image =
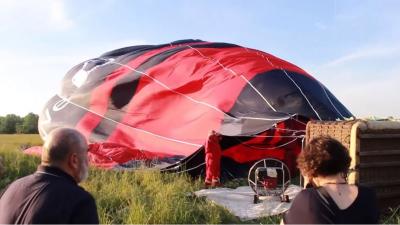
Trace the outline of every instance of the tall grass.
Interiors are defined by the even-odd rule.
[[[382,217],[381,222],[381,223],[388,224],[400,224],[400,206],[399,206],[395,208],[389,208],[387,213]]]
[[[155,224],[168,223],[172,224],[181,223],[238,223],[240,221],[225,210],[202,199],[197,198],[192,195],[194,191],[200,189],[201,185],[201,181],[191,181],[190,178],[184,175],[168,174],[162,174],[157,171],[146,170],[130,171],[105,171],[93,169],[91,172],[89,180],[82,185],[94,195],[98,205],[100,220],[104,223],[128,223]]]
[[[101,224],[139,223],[144,224],[190,224],[245,223],[274,224],[279,223],[281,216],[267,217],[250,221],[242,222],[223,208],[201,198],[194,197],[193,192],[202,188],[202,181],[192,179],[184,174],[163,174],[154,170],[145,169],[133,171],[109,171],[91,168],[89,179],[80,184],[93,195],[96,200]],[[0,154],[7,169],[1,178],[0,185],[0,190],[17,178],[27,175],[35,171],[37,166],[40,162],[40,158],[24,155],[20,149],[31,145],[40,145],[41,141],[38,135],[0,135]],[[400,223],[400,208],[392,209],[389,214],[382,218],[381,223]],[[241,182],[234,181],[227,184],[231,186]]]
[[[2,189],[8,184],[18,178],[29,174],[35,171],[40,161],[37,157],[32,157],[21,153],[23,149],[30,146],[39,145],[43,143],[38,135],[0,135],[0,155],[3,159],[3,164],[5,167],[5,171],[1,178],[0,183],[0,189]]]
[[[102,224],[139,223],[143,224],[166,223],[174,224],[181,223],[206,223],[210,224],[221,223],[241,223],[238,219],[223,208],[193,195],[194,191],[201,189],[202,183],[200,180],[193,180],[184,174],[162,174],[158,171],[150,170],[122,171],[107,171],[94,168],[91,168],[89,179],[81,184],[81,185],[93,195],[96,200],[100,221]],[[40,138],[36,135],[0,135],[0,155],[3,159],[3,163],[6,167],[5,173],[1,179],[0,188],[4,188],[7,184],[20,177],[33,173],[36,169],[40,162],[39,158],[30,156],[23,154],[20,148],[32,145],[41,145]]]

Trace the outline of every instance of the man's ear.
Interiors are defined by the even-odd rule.
[[[69,158],[69,161],[68,162],[70,167],[76,170],[79,168],[79,158],[77,154],[78,153],[72,153]]]

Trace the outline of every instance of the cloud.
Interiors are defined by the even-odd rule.
[[[399,56],[400,54],[400,46],[399,46],[394,45],[394,46],[372,47],[365,48],[348,54],[340,57],[329,62],[324,64],[323,67],[329,67],[338,66],[344,64],[349,63],[366,59],[376,58],[379,59],[390,57]]]
[[[54,31],[63,31],[71,29],[74,25],[74,21],[68,16],[67,8],[64,0],[42,0],[38,1],[30,0],[20,0],[16,1],[12,0],[0,0],[0,31],[21,31],[25,32],[30,31],[45,31],[49,30]]]
[[[80,54],[48,55],[44,53],[39,53],[31,54],[27,52],[13,51],[6,51],[2,50],[0,54],[0,115],[14,113],[23,116],[30,112],[39,113],[45,103],[55,94],[59,92],[62,78],[67,72],[71,68],[75,65],[88,58],[93,56],[84,51],[84,55]]]
[[[400,76],[400,68],[392,73],[397,76],[390,76],[389,79],[385,79],[370,81],[361,85],[356,83],[349,85],[344,85],[341,87],[336,87],[338,90],[336,94],[350,110],[352,112],[358,117],[374,116],[383,117],[392,116],[400,118],[400,104],[398,104],[399,100]]]
[[[66,11],[65,6],[63,1],[59,0],[52,0],[49,5],[50,10],[49,11],[49,16],[51,23],[55,26],[53,27],[57,27],[63,30],[71,28],[73,25],[73,21],[66,15]]]
[[[400,87],[400,63],[398,59],[400,56],[400,47],[389,45],[384,46],[371,46],[342,56],[313,68],[312,74],[330,89],[339,100],[357,117],[372,116],[379,116],[383,117],[390,116],[400,117],[399,91]]]
[[[97,49],[104,52],[100,52],[100,54],[116,49],[130,46],[141,45],[148,45],[157,44],[155,43],[150,43],[150,42],[143,39],[128,39],[124,40],[118,40],[107,43],[104,43],[100,45],[101,47]]]
[[[356,76],[361,73],[356,69],[347,68],[347,71],[340,74],[334,74],[338,71],[334,70],[329,73],[318,74],[317,78],[347,107],[356,117],[375,116],[383,117],[394,116],[400,118],[399,90],[400,88],[400,66],[393,69],[383,69],[381,74],[372,74],[362,73],[361,76]]]
[[[65,74],[74,66],[85,60],[99,56],[108,51],[118,48],[135,45],[143,45],[149,42],[137,39],[118,40],[111,42],[99,42],[90,46],[73,46],[68,49],[62,51],[62,54],[55,54],[52,52],[29,52],[23,49],[14,51],[0,48],[0,115],[14,113],[23,116],[30,112],[39,113],[46,102],[55,94],[59,92],[61,85],[61,81]]]

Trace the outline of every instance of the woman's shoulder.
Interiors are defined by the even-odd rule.
[[[377,199],[375,190],[369,187],[368,187],[361,185],[357,185],[358,189],[358,195],[356,200],[349,209],[348,213],[352,214],[353,215],[363,215],[365,220],[363,223],[378,223],[379,217],[379,211]]]
[[[296,196],[294,200],[294,202],[303,202],[301,203],[308,202],[309,206],[313,205],[318,208],[320,208],[317,206],[324,205],[328,205],[332,202],[330,200],[334,201],[333,200],[329,194],[323,187],[318,187],[320,188],[307,188],[300,191]],[[361,185],[354,186],[358,189],[358,193],[356,198],[355,201],[358,200],[357,201],[362,203],[366,201],[376,201],[376,194],[374,190],[372,188]]]
[[[357,185],[359,194],[361,196],[370,196],[375,197],[376,195],[376,194],[375,190],[369,187],[362,185]]]
[[[299,192],[296,196],[290,208],[286,213],[284,217],[285,223],[308,224],[313,223],[331,223],[329,209],[327,209],[317,189],[315,188],[306,188]]]
[[[311,188],[306,188],[300,191],[298,195],[300,195],[306,197],[306,196],[309,197],[316,197],[320,195],[322,187],[309,187]]]
[[[321,195],[322,195],[318,189],[319,188],[308,188],[301,190],[296,196],[295,200],[299,202],[310,202],[308,203],[316,202],[320,202],[321,200]]]
[[[304,188],[306,189],[302,189],[296,196],[296,197],[307,198],[315,195],[316,193],[316,192],[315,188]]]
[[[374,192],[374,189],[367,186],[360,184],[362,185],[356,185],[359,189],[360,190],[366,192]]]

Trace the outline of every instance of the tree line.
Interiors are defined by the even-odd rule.
[[[0,134],[34,134],[38,133],[38,122],[39,116],[33,113],[30,113],[23,117],[13,114],[9,114],[5,116],[0,116]]]

